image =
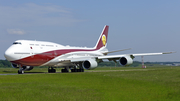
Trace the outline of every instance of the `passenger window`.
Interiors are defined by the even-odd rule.
[[[12,44],[21,44],[21,42],[15,42]]]

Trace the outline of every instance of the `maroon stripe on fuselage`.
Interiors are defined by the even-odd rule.
[[[51,51],[38,54],[34,55],[28,57],[13,61],[10,62],[14,63],[19,64],[27,66],[39,66],[55,58],[55,57],[62,56],[60,55],[73,52],[84,51],[94,51],[97,49],[90,49],[92,50],[88,49],[90,50],[82,49],[64,49],[62,50],[55,50]]]

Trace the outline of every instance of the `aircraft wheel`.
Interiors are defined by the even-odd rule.
[[[71,69],[71,72],[77,72],[77,69]]]
[[[52,69],[52,73],[56,73],[56,69]]]
[[[84,69],[77,69],[77,72],[84,72]]]
[[[81,72],[84,72],[84,69],[81,69]]]
[[[64,69],[61,69],[61,72],[64,73]]]
[[[23,74],[22,70],[18,70],[18,74]]]
[[[66,69],[61,69],[62,74],[63,73],[65,73],[70,72]]]
[[[52,68],[48,68],[48,73],[56,73],[56,69]]]
[[[48,69],[48,73],[52,73],[52,70],[50,69]]]

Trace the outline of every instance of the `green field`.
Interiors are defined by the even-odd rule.
[[[118,67],[120,68],[108,67],[106,68],[97,68],[97,69],[82,73],[57,73],[53,74],[47,73],[47,68],[36,68],[28,73],[20,75],[16,75],[17,73],[17,69],[11,68],[4,68],[0,69],[0,74],[13,74],[11,75],[0,75],[0,100],[3,101],[37,101],[41,100],[50,101],[48,100],[55,101],[100,101],[120,101],[118,100],[127,101],[176,101],[180,100],[180,67],[153,67],[144,69],[140,68],[132,68],[130,67],[126,68]],[[57,69],[57,72],[60,72],[60,69]]]

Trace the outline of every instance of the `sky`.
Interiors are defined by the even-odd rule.
[[[53,42],[64,45],[88,47],[94,47],[105,25],[109,25],[108,45],[107,47],[109,51],[131,48],[131,50],[115,53],[116,54],[143,53],[176,51],[176,53],[166,55],[156,56],[145,56],[143,61],[154,62],[180,61],[180,45],[179,47],[180,39],[179,41],[180,35],[180,1],[178,0],[0,0],[0,59],[4,59],[4,53],[8,47],[10,47],[14,41],[21,39],[25,40],[29,40],[48,41]],[[135,60],[137,61],[141,61],[141,57],[136,57]]]

